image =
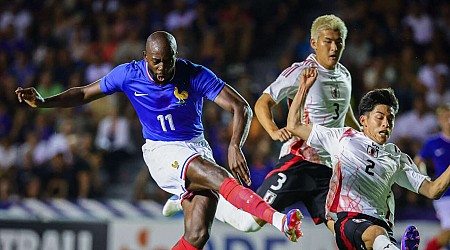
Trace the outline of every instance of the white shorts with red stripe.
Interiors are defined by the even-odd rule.
[[[208,143],[203,136],[201,136],[188,141],[172,141],[168,142],[164,141],[153,141],[147,139],[145,144],[142,147],[143,157],[152,177],[161,189],[165,190],[165,191],[183,198],[190,196],[190,192],[186,190],[185,184],[186,172],[190,162],[199,156],[201,156],[213,162],[215,162],[212,151]]]

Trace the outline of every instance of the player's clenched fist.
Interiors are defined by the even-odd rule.
[[[24,101],[30,106],[34,108],[39,107],[40,104],[44,102],[44,98],[38,93],[36,89],[32,87],[30,88],[26,88],[24,89],[20,87],[18,87],[15,92],[15,93],[17,96],[19,102],[23,102]]]
[[[303,70],[300,76],[300,84],[305,84],[308,89],[311,87],[317,78],[318,73],[317,68],[313,67],[308,67]]]

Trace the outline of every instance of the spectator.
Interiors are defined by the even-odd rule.
[[[416,95],[414,99],[413,109],[402,114],[400,114],[396,120],[395,127],[392,133],[390,140],[401,148],[406,154],[415,155],[426,138],[437,130],[438,126],[435,115],[430,111],[426,103],[424,95]]]

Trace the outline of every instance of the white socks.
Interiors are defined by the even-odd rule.
[[[244,232],[254,232],[260,230],[261,226],[257,224],[252,215],[242,210],[235,207],[225,199],[221,194],[220,196],[215,217],[218,220],[228,224],[237,229]],[[275,214],[274,217],[275,220]]]
[[[280,230],[281,232],[285,231],[283,229],[283,220],[285,216],[285,214],[279,212],[275,212],[273,215],[272,224],[274,226]]]
[[[373,249],[376,250],[385,250],[383,249],[390,250],[399,250],[390,240],[386,235],[380,235],[376,237],[373,244]]]

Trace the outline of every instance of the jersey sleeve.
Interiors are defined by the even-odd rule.
[[[128,71],[129,63],[125,64],[122,64],[117,66],[101,79],[100,83],[100,87],[103,93],[108,95],[112,94],[116,92],[121,92],[123,84],[128,74]]]
[[[423,181],[428,180],[430,180],[430,178],[420,173],[417,167],[412,160],[407,154],[403,153],[401,153],[399,174],[398,178],[396,182],[399,185],[407,189],[416,193],[418,193],[418,191]]]
[[[192,81],[193,87],[199,91],[202,96],[214,102],[214,100],[225,86],[225,82],[218,77],[209,69],[205,67],[201,66],[196,69],[198,73],[194,75],[194,79]]]
[[[278,103],[287,97],[294,97],[298,89],[298,83],[297,79],[300,74],[305,67],[295,64],[285,69],[279,76],[278,76],[276,80],[269,85],[263,92],[270,95],[275,102]]]
[[[322,126],[318,124],[314,124],[311,132],[306,143],[310,146],[315,148],[324,150],[332,154],[333,151],[339,148],[337,146],[339,143],[339,139],[345,131],[350,128],[329,128]]]

